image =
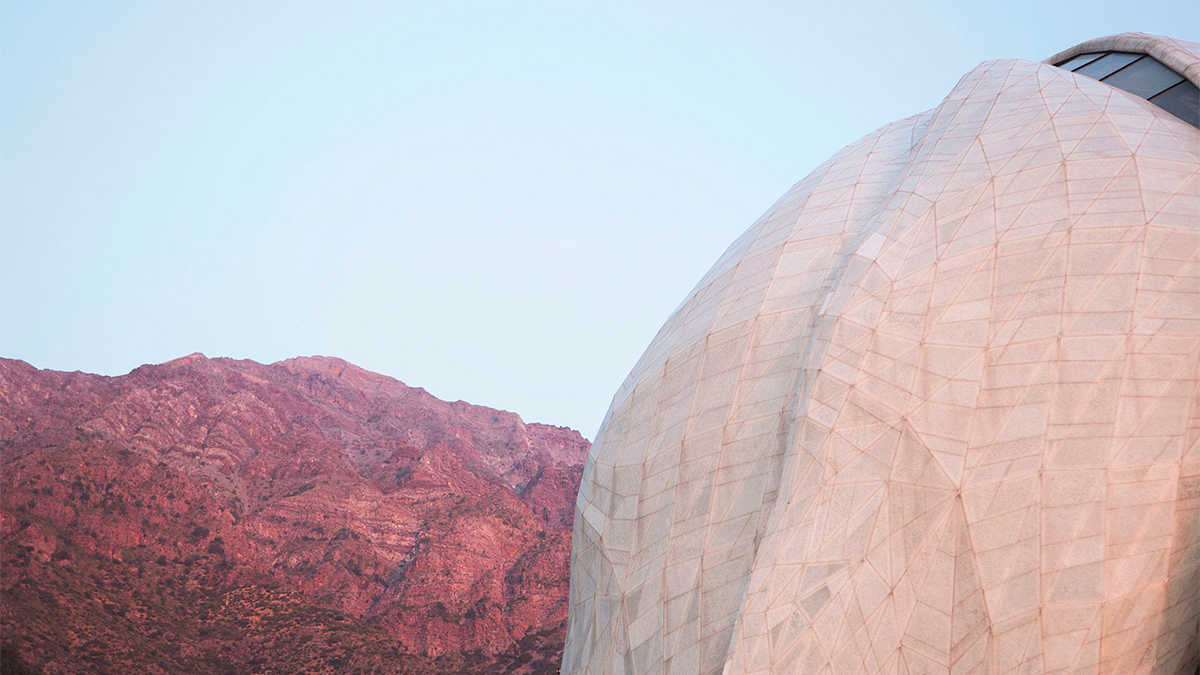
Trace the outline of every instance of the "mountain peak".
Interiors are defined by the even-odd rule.
[[[328,603],[330,609],[381,627],[369,640],[394,640],[395,649],[438,661],[439,667],[459,669],[462,654],[476,654],[479,668],[536,645],[549,665],[565,631],[569,546],[575,495],[589,443],[572,429],[524,423],[517,414],[459,402],[451,403],[335,357],[300,357],[265,365],[250,360],[210,359],[198,353],[110,378],[37,369],[16,360],[0,362],[0,447],[4,448],[2,496],[6,569],[16,570],[10,583],[49,584],[40,590],[61,599],[64,613],[46,613],[21,598],[5,596],[15,611],[4,615],[3,631],[19,645],[64,623],[86,632],[68,612],[72,584],[96,585],[78,574],[110,575],[112,585],[91,589],[132,616],[154,616],[163,593],[168,579],[205,579],[200,586],[222,595],[272,580],[304,603]],[[113,618],[110,652],[124,654],[147,630],[132,619]],[[35,655],[37,664],[70,670],[78,653]],[[174,669],[198,672],[196,664],[174,663]]]

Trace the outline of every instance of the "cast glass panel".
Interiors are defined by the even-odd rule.
[[[1099,80],[1108,76],[1142,57],[1142,54],[1136,54],[1112,52],[1078,69],[1074,72]]]
[[[1156,60],[1147,56],[1112,74],[1101,81],[1123,90],[1148,99],[1162,92],[1183,80],[1182,76]]]
[[[1156,105],[1195,127],[1200,128],[1200,93],[1195,85],[1168,66],[1146,54],[1123,52],[1091,52],[1078,55],[1060,63],[1056,66],[1102,81],[1109,85],[1148,100]]]
[[[1153,103],[1192,125],[1200,128],[1200,90],[1189,81],[1185,80],[1149,100]]]
[[[1073,71],[1082,66],[1095,60],[1099,57],[1103,55],[1103,52],[1093,52],[1078,55],[1064,62],[1057,64],[1058,67]]]

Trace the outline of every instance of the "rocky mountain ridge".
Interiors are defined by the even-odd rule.
[[[282,646],[306,633],[327,635],[330,621],[354,651],[332,645],[291,666],[309,672],[556,671],[566,613],[571,517],[588,442],[574,430],[524,422],[514,413],[438,399],[423,391],[330,357],[297,358],[268,365],[193,355],[116,377],[39,370],[20,361],[0,360],[0,441],[5,572],[0,579],[5,647],[44,672],[71,672],[72,664],[116,672],[135,665],[146,672],[168,672],[185,666],[194,672],[272,672],[271,649],[297,657],[305,651]],[[86,618],[90,611],[106,618],[100,635]],[[153,624],[165,622],[176,632],[152,638]],[[318,625],[305,625],[306,616],[324,617]],[[266,615],[290,617],[283,625]],[[92,598],[76,597],[89,587]]]

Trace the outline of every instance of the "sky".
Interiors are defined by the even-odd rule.
[[[1042,59],[1092,37],[1137,30],[1200,42],[1200,6],[1194,0],[1058,2],[427,2],[4,2],[0,3],[0,355],[52,369],[116,375],[195,352],[267,363],[302,355],[336,356],[439,396],[518,412],[526,421],[571,426],[592,439],[616,390],[662,324],[727,246],[784,192],[839,149],[888,122],[935,107],[965,73],[989,58]]]

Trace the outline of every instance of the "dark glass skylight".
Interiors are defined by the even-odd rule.
[[[1140,59],[1141,55],[1128,53],[1110,52],[1091,62],[1076,69],[1075,72],[1103,81],[1106,77]]]
[[[1128,52],[1108,51],[1081,54],[1055,65],[1062,68],[1087,76],[1146,99],[1200,129],[1200,92],[1195,85],[1170,68],[1148,55]]]
[[[1200,93],[1195,86],[1185,80],[1148,100],[1200,129]]]
[[[1064,68],[1073,71],[1091,62],[1104,55],[1102,52],[1092,52],[1078,55],[1065,62],[1058,64],[1058,67]]]

